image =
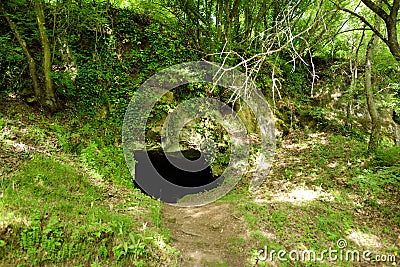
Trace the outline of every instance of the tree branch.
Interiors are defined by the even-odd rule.
[[[361,31],[372,30],[369,28],[353,28],[355,29],[351,29],[338,32],[336,35],[338,35],[348,32],[357,31]]]
[[[392,10],[391,8],[390,16],[394,22],[396,22],[398,13],[400,6],[400,0],[394,0],[393,3]]]
[[[331,0],[330,0],[338,9],[348,13],[358,18],[370,28],[383,42],[389,46],[389,44],[388,39],[383,36],[371,23],[369,23],[367,19],[360,15],[355,12],[341,6],[335,2]],[[385,14],[387,15],[386,12]]]
[[[389,15],[380,7],[370,0],[361,0],[364,4],[380,17],[385,21],[387,21],[389,17]],[[395,2],[397,1],[398,3],[398,0],[395,0]]]

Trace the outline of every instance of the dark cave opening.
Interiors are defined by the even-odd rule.
[[[135,151],[135,158],[137,162],[135,166],[135,179],[152,179],[148,176],[154,175],[154,169],[167,181],[175,185],[186,187],[197,187],[209,184],[216,180],[219,176],[214,176],[208,162],[201,157],[201,153],[196,150],[186,150],[182,152],[184,159],[180,156],[179,152],[167,152],[168,156],[174,158],[174,161],[183,166],[185,158],[193,162],[190,163],[197,169],[202,169],[199,171],[189,171],[178,168],[169,161],[166,155],[163,151],[155,150],[148,151]],[[146,157],[146,152],[150,161],[150,163]]]
[[[191,171],[180,169],[171,163],[163,151],[153,150],[148,151],[136,150],[134,156],[136,161],[135,168],[135,177],[134,182],[137,187],[144,193],[168,203],[176,203],[182,198],[186,196],[200,193],[214,189],[221,185],[223,181],[223,176],[214,176],[208,163],[201,155],[199,151],[193,150],[182,151],[183,156],[177,152],[171,152],[166,155],[173,158],[174,162],[178,162],[178,166],[195,166]],[[186,165],[181,165],[183,160]],[[192,171],[196,169],[200,171]]]

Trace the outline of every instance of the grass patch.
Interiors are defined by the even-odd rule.
[[[0,200],[0,236],[1,242],[0,265],[14,264],[41,266],[45,265],[60,264],[82,266],[119,266],[124,265],[147,266],[148,263],[169,262],[172,266],[176,264],[178,254],[175,249],[168,245],[169,237],[161,223],[161,204],[135,190],[123,189],[101,180],[94,183],[94,179],[71,166],[40,154],[33,153],[20,170],[7,177],[1,181],[0,189],[2,193]]]
[[[281,147],[277,150],[276,162],[271,173],[261,188],[251,197],[243,197],[238,205],[238,211],[249,229],[247,244],[249,255],[247,263],[260,266],[270,266],[276,264],[280,266],[316,266],[314,261],[266,261],[257,260],[260,250],[275,250],[296,251],[312,250],[319,252],[329,248],[338,249],[337,244],[338,239],[345,239],[348,243],[347,249],[368,249],[376,253],[385,253],[393,255],[400,249],[392,244],[397,240],[399,232],[399,207],[398,209],[400,177],[398,166],[392,158],[396,152],[389,151],[386,158],[380,154],[373,158],[366,155],[366,143],[351,138],[330,134],[317,134],[313,133],[288,143],[283,142]],[[319,266],[358,266],[355,262],[338,261],[334,262],[317,262]],[[320,192],[325,193],[324,197],[310,197],[311,193]],[[367,243],[365,236],[376,241]],[[302,192],[307,195],[296,195],[295,192]]]

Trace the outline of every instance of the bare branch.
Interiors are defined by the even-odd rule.
[[[336,35],[344,34],[344,33],[356,31],[364,31],[373,30],[369,28],[353,28],[355,29],[351,29],[338,32]]]

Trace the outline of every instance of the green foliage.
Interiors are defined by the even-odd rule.
[[[364,194],[371,194],[373,198],[367,198],[368,205],[381,207],[376,201],[375,198],[385,196],[389,199],[391,194],[396,194],[396,191],[400,184],[400,160],[399,147],[394,146],[389,148],[380,147],[374,156],[372,168],[363,169],[362,172],[357,175],[348,181],[348,184],[352,186],[356,185]]]
[[[61,126],[57,124],[52,124],[51,127],[55,132],[57,139],[61,146],[64,152],[69,153],[79,153],[82,148],[83,143],[82,142],[80,133],[78,132],[71,133],[67,131],[65,131],[65,127]]]
[[[399,166],[400,164],[400,146],[391,146],[393,147],[385,148],[383,147],[379,148],[374,157],[374,160],[377,166],[389,167],[392,166]]]
[[[144,237],[140,234],[139,234],[135,236],[131,233],[129,233],[129,240],[125,241],[122,241],[122,243],[114,247],[113,246],[113,251],[117,260],[118,260],[122,257],[126,257],[127,256],[132,255],[135,261],[136,266],[145,266],[145,262],[143,261],[136,261],[139,259],[149,255],[148,251],[146,251],[146,247],[151,243],[152,237]]]
[[[51,217],[46,226],[43,225],[40,216],[36,215],[37,216],[33,215],[31,224],[29,227],[22,230],[20,240],[20,245],[23,250],[27,251],[29,258],[35,265],[39,263],[38,260],[41,256],[43,261],[48,260],[57,260],[60,256],[60,249],[64,240],[64,231],[61,225],[59,225],[58,218]]]
[[[14,92],[21,92],[26,87],[30,88],[28,80],[25,79],[23,74],[25,70],[24,57],[22,50],[19,46],[12,42],[12,38],[10,34],[6,34],[2,35],[0,34],[0,94]]]
[[[325,130],[340,131],[344,129],[344,125],[340,125],[337,118],[336,119],[337,114],[326,108],[321,107],[317,106],[315,107],[305,107],[300,113],[300,119],[302,125],[312,129]]]
[[[376,196],[384,194],[389,193],[392,188],[398,188],[400,184],[400,167],[393,167],[395,168],[390,168],[379,170],[375,172],[368,170],[364,170],[363,174],[361,174],[349,181],[349,185],[356,184],[364,193],[369,192]]]
[[[80,155],[81,160],[88,168],[107,180],[123,185],[127,187],[133,187],[132,178],[126,166],[122,148],[118,148],[114,146],[99,146],[94,142],[87,144],[87,147],[83,148]]]
[[[63,72],[58,72],[54,77],[56,82],[62,89],[61,93],[68,99],[79,99],[78,107],[81,112],[96,114],[97,110],[105,110],[104,115],[120,122],[123,118],[125,110],[135,90],[149,77],[164,68],[194,58],[195,54],[184,46],[184,42],[179,37],[176,32],[168,28],[163,27],[160,23],[153,21],[145,15],[135,13],[132,9],[111,9],[108,16],[113,22],[112,34],[102,34],[95,40],[93,32],[85,32],[82,37],[88,45],[83,46],[73,43],[69,46],[76,60],[77,76],[73,81],[70,74]],[[101,25],[110,25],[111,21],[106,20],[101,22]],[[59,64],[63,64],[61,57]]]
[[[293,71],[293,66],[289,64],[287,64],[283,66],[282,74],[283,76],[283,81],[285,89],[285,95],[289,96],[290,97],[294,97],[306,95],[309,95],[311,91],[310,88],[310,80],[307,76],[305,71],[302,69],[298,69],[297,71]]]

